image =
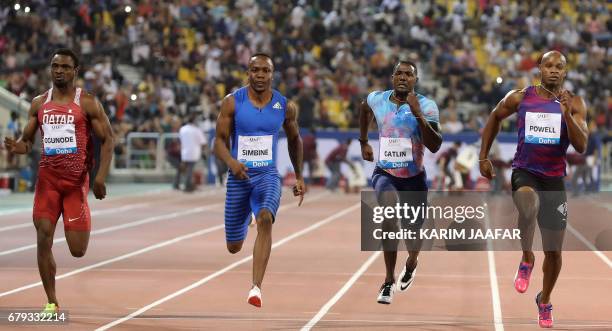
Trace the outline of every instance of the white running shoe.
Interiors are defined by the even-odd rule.
[[[412,284],[414,280],[416,271],[418,265],[410,272],[408,274],[406,266],[404,265],[403,269],[399,276],[398,286],[398,290],[402,292],[407,290]]]
[[[256,286],[252,286],[254,287],[249,291],[248,298],[247,302],[252,305],[258,308],[262,306],[262,296],[260,288]]]
[[[381,287],[379,291],[379,296],[378,294],[377,302],[381,304],[391,304],[393,296],[395,289],[395,284],[393,283],[384,283]]]

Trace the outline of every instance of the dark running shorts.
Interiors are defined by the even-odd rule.
[[[424,171],[415,176],[408,178],[402,178],[393,176],[382,169],[378,167],[376,167],[373,173],[372,180],[372,184],[378,198],[379,204],[384,205],[384,203],[381,198],[383,192],[391,191],[395,191],[399,193],[404,192],[410,192],[412,193],[399,194],[400,204],[406,204],[416,206],[423,205],[426,209],[427,205],[427,193],[428,189],[426,181],[426,175]],[[415,223],[408,225],[409,228],[421,228],[425,220],[424,218],[420,217]]]
[[[565,230],[567,223],[567,200],[563,178],[547,178],[537,176],[525,170],[516,168],[512,173],[511,179],[513,194],[521,187],[527,186],[532,188],[538,193],[540,205],[538,213],[538,223],[541,229],[558,230]]]

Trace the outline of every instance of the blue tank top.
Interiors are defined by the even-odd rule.
[[[248,173],[253,174],[272,170],[276,171],[277,149],[278,135],[285,119],[285,114],[287,103],[287,99],[277,91],[273,90],[272,100],[262,108],[255,107],[251,102],[248,96],[248,87],[245,86],[232,93],[235,101],[234,126],[231,142],[231,152],[233,157],[245,165],[249,168]]]
[[[538,96],[534,86],[529,86],[526,91],[523,99],[518,107],[518,141],[517,150],[512,165],[513,169],[524,169],[541,177],[559,178],[566,175],[566,154],[569,143],[566,125],[559,102]]]

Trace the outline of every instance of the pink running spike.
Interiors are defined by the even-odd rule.
[[[533,264],[529,264],[524,262],[521,262],[515,276],[514,283],[515,289],[520,293],[525,293],[529,285],[530,276],[533,269]]]

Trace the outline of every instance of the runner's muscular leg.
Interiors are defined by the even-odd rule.
[[[48,219],[44,218],[39,218],[34,220],[34,224],[37,232],[37,257],[38,267],[42,282],[48,299],[48,303],[54,303],[59,306],[56,296],[55,287],[56,263],[55,263],[52,251],[53,240],[56,224]]]
[[[272,227],[274,218],[271,212],[266,209],[261,209],[256,217],[257,225],[257,235],[254,246],[253,257],[253,284],[261,288],[261,285],[268,262],[271,250],[272,238]]]
[[[532,249],[532,245],[535,228],[537,221],[537,217],[540,205],[538,193],[530,186],[520,186],[515,193],[514,191],[513,199],[519,213],[518,226],[521,232],[521,241],[523,252],[523,256],[522,261],[528,263],[533,264],[535,259]]]

